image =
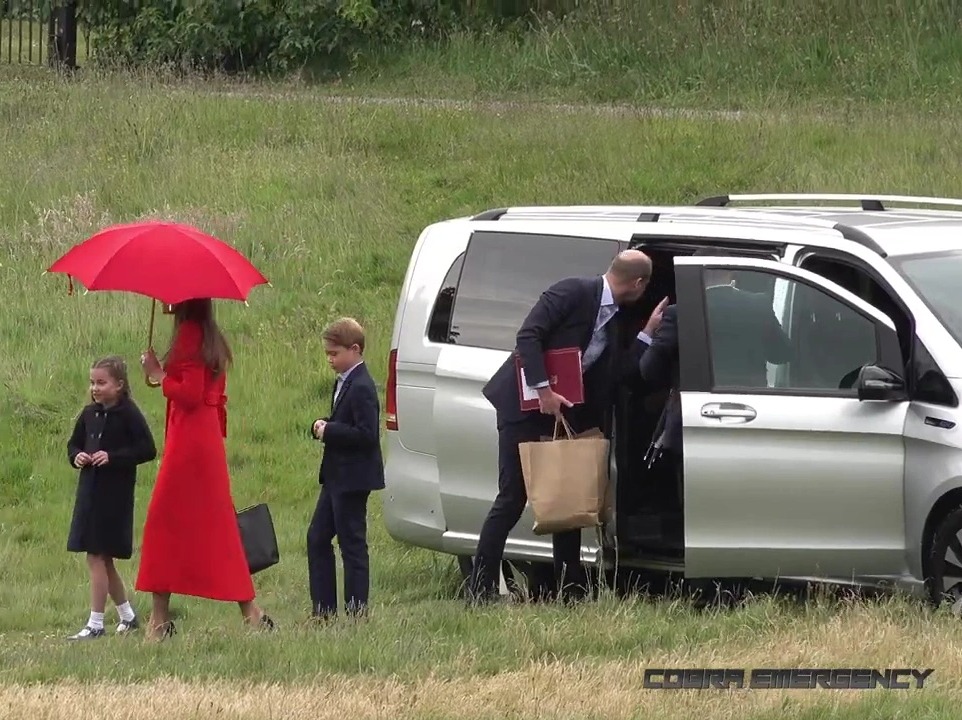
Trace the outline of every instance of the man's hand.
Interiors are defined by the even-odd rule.
[[[326,422],[322,419],[318,419],[314,424],[312,429],[314,437],[319,440],[323,438],[324,431],[326,426]]]
[[[90,463],[96,467],[102,466],[108,464],[109,460],[109,456],[106,452],[101,450],[93,454],[90,458]]]
[[[538,389],[540,410],[542,414],[551,415],[556,417],[561,417],[563,407],[571,407],[574,405],[563,396],[555,392],[549,387]]]
[[[649,337],[653,337],[660,325],[662,321],[664,310],[668,303],[669,298],[665,297],[656,307],[652,312],[644,329],[644,331]]]
[[[74,463],[74,467],[81,468],[91,463],[91,456],[84,452],[80,452],[75,456]]]

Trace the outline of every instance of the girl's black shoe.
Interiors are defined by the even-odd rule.
[[[68,640],[74,641],[81,640],[85,640],[101,638],[106,634],[103,628],[96,629],[86,625],[85,627],[75,634],[69,637]]]

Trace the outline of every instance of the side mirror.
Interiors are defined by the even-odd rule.
[[[865,365],[859,371],[856,384],[859,401],[873,400],[878,401],[900,401],[908,399],[904,380],[897,374],[885,368],[874,365]]]

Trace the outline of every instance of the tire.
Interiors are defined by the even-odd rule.
[[[554,570],[551,562],[510,561],[506,560],[502,562],[502,571],[508,592],[518,600],[532,602],[543,602],[550,601],[555,596],[554,579]],[[520,585],[516,574],[520,577]]]
[[[460,577],[460,582],[457,588],[456,595],[458,599],[466,600],[469,594],[468,592],[473,564],[473,557],[468,555],[456,555],[457,565]]]
[[[502,560],[502,571],[509,594],[522,601],[548,601],[554,596],[554,580],[553,567],[550,562],[511,561]],[[458,597],[467,597],[467,589],[473,566],[473,556],[457,555],[457,561],[461,579]]]
[[[938,524],[931,538],[925,564],[926,589],[929,601],[936,607],[951,603],[951,612],[956,615],[962,615],[962,506],[947,514]]]
[[[463,555],[458,555],[457,560],[462,581],[465,581],[469,580],[473,565],[473,559],[471,556]]]

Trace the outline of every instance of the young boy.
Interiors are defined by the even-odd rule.
[[[365,342],[363,327],[353,318],[341,318],[327,327],[322,334],[328,363],[337,374],[329,417],[315,420],[311,429],[312,436],[324,444],[324,449],[319,471],[320,495],[307,535],[308,568],[313,617],[320,619],[332,618],[337,612],[336,571],[332,540],[337,535],[344,567],[344,599],[346,612],[351,615],[363,615],[368,604],[369,584],[369,563],[366,530],[367,502],[370,492],[385,487],[379,435],[380,408],[376,387],[363,361]]]

